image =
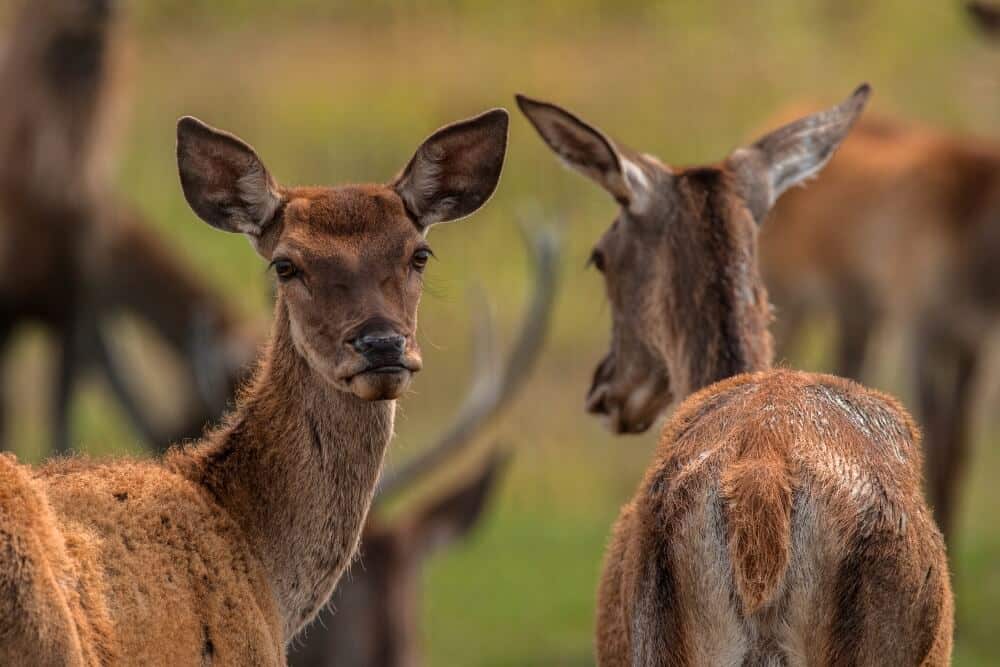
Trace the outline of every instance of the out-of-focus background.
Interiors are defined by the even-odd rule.
[[[515,91],[559,102],[624,142],[676,165],[715,161],[755,133],[779,108],[796,101],[836,102],[865,80],[875,87],[873,109],[951,130],[997,138],[1000,128],[1000,49],[977,33],[958,1],[776,0],[763,4],[708,0],[666,2],[587,0],[495,3],[476,0],[347,3],[324,0],[138,0],[125,6],[121,136],[114,178],[118,188],[197,274],[217,288],[247,318],[266,323],[270,300],[269,275],[246,241],[208,228],[189,211],[177,183],[173,124],[189,113],[250,140],[278,179],[289,184],[382,181],[391,178],[425,136],[441,125],[499,105],[513,109],[509,155],[499,190],[488,206],[469,220],[435,229],[430,238],[435,254],[421,311],[421,334],[426,366],[402,404],[389,463],[403,461],[447,423],[469,384],[469,286],[479,282],[495,303],[502,338],[509,343],[532,280],[515,220],[559,223],[565,246],[562,279],[551,335],[538,367],[512,407],[482,443],[498,437],[516,448],[512,465],[473,538],[428,562],[421,604],[421,640],[427,665],[591,665],[595,589],[605,542],[619,507],[634,490],[656,444],[655,428],[642,437],[613,437],[583,411],[583,395],[608,339],[609,315],[599,275],[584,268],[590,247],[616,213],[607,194],[558,165],[513,104]],[[996,618],[1000,615],[1000,434],[994,377],[987,377],[978,391],[973,452],[952,556],[957,607],[956,666],[1000,665]],[[39,461],[48,448],[45,406],[52,363],[44,336],[30,328],[19,332],[7,358],[8,440],[22,460]],[[98,379],[91,379],[70,413],[74,445],[93,456],[145,452]],[[127,322],[114,338],[142,373],[147,399],[161,393],[160,352]],[[911,400],[907,371],[895,336],[882,336],[870,382]],[[792,366],[829,369],[827,326],[816,321]],[[0,28],[9,27],[14,12],[3,3]],[[3,91],[4,104],[17,104],[17,91]]]

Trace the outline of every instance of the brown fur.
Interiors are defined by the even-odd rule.
[[[611,416],[615,431],[642,431],[649,425],[648,405],[657,413],[671,400],[663,385],[639,381],[620,362],[639,347],[649,362],[667,370],[674,396],[690,396],[666,424],[655,459],[632,501],[622,509],[607,553],[598,598],[597,654],[600,665],[944,665],[950,662],[953,608],[944,547],[920,493],[920,455],[916,426],[894,399],[838,378],[771,369],[767,294],[756,269],[756,229],[782,191],[819,171],[846,135],[868,97],[863,87],[844,104],[782,127],[710,168],[674,169],[622,149],[581,120],[553,106],[521,98],[522,108],[552,147],[612,192],[623,206],[620,217],[595,248],[595,263],[602,269],[613,313],[612,351],[597,370],[590,409]]]
[[[409,182],[332,188],[280,188],[250,147],[235,138],[187,117],[178,125],[178,161],[185,195],[203,219],[220,228],[246,232],[266,259],[296,262],[296,274],[281,270],[272,336],[255,375],[227,422],[197,443],[170,451],[162,460],[93,462],[80,458],[60,460],[34,470],[8,457],[0,459],[0,598],[0,664],[79,665],[138,664],[284,665],[285,645],[326,601],[355,551],[393,425],[395,401],[419,366],[419,352],[413,340],[423,267],[417,261],[428,223],[420,215],[430,209],[435,221],[468,215],[490,197],[499,177],[506,141],[506,113],[495,111],[437,132],[420,148],[411,169],[422,185],[416,202],[427,206],[410,214],[403,205]],[[372,332],[399,334],[407,343],[400,347],[358,343]],[[442,169],[427,177],[418,156],[434,154]],[[463,203],[450,208],[440,202],[442,195]]]
[[[0,64],[0,89],[18,94],[0,108],[0,261],[0,347],[5,346],[17,328],[26,323],[41,323],[56,339],[60,355],[52,412],[54,450],[64,452],[70,447],[69,404],[77,379],[90,363],[102,367],[133,424],[150,443],[163,447],[176,439],[199,436],[205,424],[219,416],[252,357],[257,342],[226,302],[150,231],[144,218],[112,190],[107,172],[110,141],[105,127],[112,124],[117,97],[115,81],[122,58],[119,11],[105,0],[33,0],[21,9]],[[128,369],[118,368],[103,335],[108,318],[121,314],[137,316],[160,334],[176,354],[191,383],[181,422],[163,427],[148,416],[128,387]],[[219,357],[219,369],[196,365],[194,355]],[[196,391],[196,380],[212,389]]]
[[[946,536],[951,536],[958,494],[968,450],[973,389],[1000,307],[995,257],[1000,256],[1000,146],[988,140],[951,136],[886,118],[863,119],[821,177],[803,189],[792,192],[777,205],[760,241],[765,279],[777,305],[781,348],[788,349],[809,312],[825,306],[834,312],[838,338],[836,369],[839,374],[857,378],[862,372],[872,336],[886,319],[912,330],[913,360],[918,392],[918,416],[926,431],[928,491],[935,516]]]

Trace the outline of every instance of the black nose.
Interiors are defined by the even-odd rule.
[[[402,355],[405,350],[406,340],[404,336],[397,334],[381,333],[363,335],[351,341],[351,346],[359,353],[366,356],[394,356]]]

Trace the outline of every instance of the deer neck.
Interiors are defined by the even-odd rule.
[[[678,396],[684,397],[714,383],[739,374],[767,370],[772,366],[773,342],[769,331],[770,307],[765,289],[759,282],[755,285],[747,281],[734,281],[720,280],[709,297],[712,306],[690,304],[684,330],[676,339],[680,343],[667,354],[667,365]]]
[[[670,330],[669,342],[663,350],[675,395],[682,398],[711,384],[739,374],[766,370],[772,366],[773,344],[769,330],[771,307],[756,261],[756,225],[748,221],[749,212],[735,205],[718,183],[722,176],[716,172],[707,171],[700,175],[704,195],[698,198],[699,215],[705,224],[677,228],[674,233],[687,233],[682,248],[699,248],[701,252],[670,252],[664,326]]]
[[[312,370],[293,346],[286,307],[279,297],[270,345],[250,386],[225,424],[189,451],[178,452],[174,465],[206,488],[234,518],[267,571],[283,618],[286,640],[324,605],[356,549],[388,443],[392,435],[395,401],[369,402],[333,388]]]

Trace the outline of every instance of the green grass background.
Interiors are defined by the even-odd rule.
[[[178,188],[173,156],[174,122],[191,113],[252,141],[277,178],[289,184],[387,180],[403,165],[423,137],[440,125],[499,105],[511,108],[517,91],[563,103],[623,142],[676,164],[714,161],[746,139],[783,105],[798,100],[839,101],[864,79],[875,87],[874,108],[958,131],[1000,135],[1000,53],[972,30],[956,1],[774,0],[763,4],[712,0],[665,2],[592,0],[493,3],[477,0],[351,3],[305,0],[276,3],[259,0],[147,0],[133,3],[128,23],[131,58],[123,91],[128,123],[122,123],[118,184],[195,270],[230,296],[247,316],[267,321],[268,287],[264,267],[244,240],[213,231],[190,214]],[[607,341],[608,311],[598,276],[582,268],[590,246],[616,213],[612,200],[582,178],[560,168],[519,113],[512,117],[510,155],[499,192],[481,214],[430,234],[436,255],[420,317],[426,368],[403,403],[389,463],[409,457],[448,420],[468,385],[469,286],[481,283],[494,299],[502,332],[509,341],[530,283],[515,220],[526,214],[532,224],[558,224],[565,242],[565,266],[554,326],[542,363],[508,415],[482,443],[499,439],[517,448],[515,460],[491,511],[471,541],[434,559],[426,571],[424,644],[429,665],[590,665],[593,600],[603,547],[618,507],[631,494],[655,444],[655,434],[614,439],[582,411],[583,393]],[[1000,544],[996,394],[984,383],[958,544],[952,555],[958,611],[956,665],[1000,665]],[[49,364],[45,341],[32,331],[20,337],[5,378],[16,405],[12,426],[18,453],[29,461],[44,456],[44,407]],[[80,448],[97,455],[139,451],[136,440],[95,380],[72,412]],[[155,348],[134,335],[128,347],[154,394],[168,392]],[[818,322],[794,365],[825,368],[827,329]],[[906,395],[905,369],[889,353],[874,383]],[[462,473],[460,465],[420,491],[431,494]]]

